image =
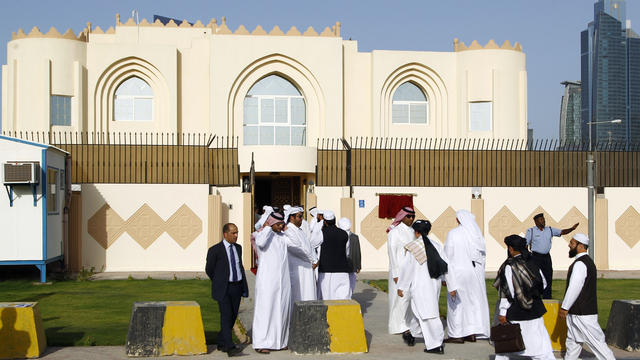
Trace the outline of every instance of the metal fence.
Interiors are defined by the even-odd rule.
[[[347,139],[318,139],[318,151],[316,181],[318,186],[381,186],[458,187],[480,186],[487,187],[582,187],[587,185],[587,144],[548,140],[528,141],[524,140],[468,139],[367,138],[351,138]],[[596,186],[607,187],[629,187],[640,186],[640,145],[636,144],[602,143],[597,146],[594,155],[596,162]]]
[[[136,133],[70,132],[3,132],[3,135],[30,141],[52,145],[70,153],[72,165],[72,183],[143,183],[166,184],[207,184],[221,186],[239,186],[238,141],[237,137],[220,137],[208,134]]]

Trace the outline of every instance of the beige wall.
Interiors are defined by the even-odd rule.
[[[206,259],[208,219],[208,185],[154,185],[84,184],[82,188],[83,227],[82,236],[83,261],[82,266],[86,268],[94,267],[98,270],[113,271],[203,271]]]
[[[640,189],[636,188],[605,188],[605,197],[608,201],[608,245],[609,254],[608,259],[610,268],[616,270],[636,270],[640,267],[637,260],[640,256],[640,214]]]

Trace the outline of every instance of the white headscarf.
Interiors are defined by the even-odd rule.
[[[480,229],[475,220],[475,216],[467,210],[462,209],[456,212],[456,217],[460,223],[461,228],[466,232],[471,241],[471,246],[475,249],[477,254],[474,256],[476,261],[481,260],[485,256],[486,252],[486,244],[482,233]]]
[[[309,210],[310,215],[315,219],[319,210],[315,206],[313,207]]]
[[[284,206],[287,207],[287,206],[289,207],[285,210],[284,215],[285,223],[288,223],[289,216],[295,214],[303,212],[303,209],[300,207],[293,207],[286,205]]]
[[[256,223],[254,226],[255,230],[257,231],[261,229],[265,223],[270,214],[273,212],[273,208],[270,206],[266,205],[262,207],[264,211],[260,218]]]
[[[338,227],[343,230],[346,231],[350,236],[351,232],[350,230],[352,225],[350,220],[348,218],[344,217],[338,221]]]

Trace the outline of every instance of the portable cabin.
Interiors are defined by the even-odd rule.
[[[0,228],[3,232],[0,236],[0,265],[35,265],[40,271],[41,282],[46,282],[46,264],[63,259],[66,241],[64,224],[65,212],[68,207],[68,196],[70,184],[70,170],[67,166],[69,153],[55,147],[5,136],[0,136],[0,164],[1,178],[6,191],[0,206]]]

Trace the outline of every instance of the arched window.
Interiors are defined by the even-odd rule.
[[[116,90],[114,98],[114,121],[149,121],[153,120],[153,100],[154,96],[153,91],[149,85],[142,79],[134,76],[129,78],[120,84]]]
[[[426,96],[418,86],[411,82],[405,82],[398,87],[395,92],[392,99],[392,123],[405,124],[428,124],[428,102]]]
[[[302,146],[306,145],[306,108],[304,98],[295,86],[285,79],[276,75],[270,75],[256,82],[249,91],[244,100],[243,137],[245,145],[287,145]]]

